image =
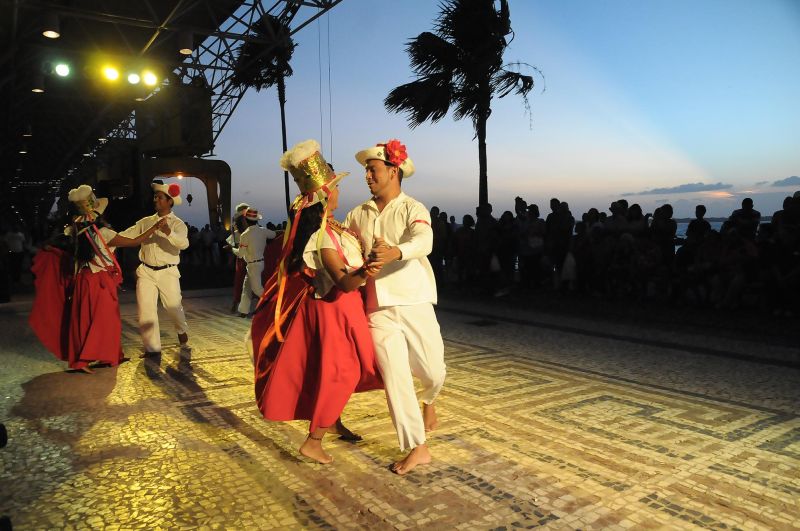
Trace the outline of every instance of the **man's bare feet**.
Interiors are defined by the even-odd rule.
[[[87,365],[87,366],[82,367],[77,371],[83,372],[89,374],[93,374],[94,372],[94,370]]]
[[[321,440],[316,439],[309,436],[301,446],[298,451],[304,456],[312,459],[322,464],[328,464],[333,462],[334,458],[322,449]]]
[[[415,468],[416,466],[430,463],[432,459],[428,448],[426,444],[422,444],[422,445],[415,447],[404,459],[393,464],[391,468],[393,472],[397,473],[399,475],[405,475]]]
[[[427,404],[423,403],[423,418],[425,430],[427,432],[435,430],[439,425],[438,417],[437,417],[434,404]]]

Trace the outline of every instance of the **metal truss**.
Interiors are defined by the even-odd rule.
[[[191,55],[174,69],[171,81],[186,84],[201,84],[212,91],[212,124],[214,145],[248,88],[233,84],[234,67],[236,63],[238,47],[245,41],[260,41],[249,32],[253,25],[265,14],[270,14],[286,22],[289,26],[293,35],[341,2],[343,0],[244,0],[237,10],[226,20],[218,22],[217,30],[196,47]],[[115,138],[136,139],[135,111],[107,136]],[[212,17],[213,13],[209,6],[210,0],[202,0]]]

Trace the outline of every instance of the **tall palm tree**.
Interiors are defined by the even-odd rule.
[[[265,88],[277,87],[281,118],[282,144],[284,153],[288,148],[287,143],[285,111],[286,95],[285,80],[293,74],[290,62],[296,45],[291,36],[291,30],[288,23],[273,15],[266,14],[257,21],[251,34],[259,41],[248,41],[239,47],[237,59],[234,68],[233,83],[260,91]],[[290,210],[289,174],[284,170],[285,191],[287,216]]]
[[[503,64],[503,53],[513,37],[507,0],[499,0],[499,8],[495,0],[448,0],[440,4],[440,13],[433,32],[424,32],[410,40],[406,48],[416,79],[392,90],[383,102],[388,110],[407,113],[409,125],[413,128],[429,120],[434,123],[444,117],[452,106],[454,119],[459,120],[467,117],[472,120],[479,147],[479,206],[488,204],[488,187],[486,149],[486,124],[491,112],[491,102],[494,95],[501,98],[511,93],[521,95],[528,109],[527,95],[534,87],[533,77],[514,70],[520,67],[521,63]],[[525,65],[541,74],[538,69]]]

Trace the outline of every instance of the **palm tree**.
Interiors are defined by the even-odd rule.
[[[506,37],[513,34],[510,24],[510,15],[507,0],[499,0],[499,10],[495,0],[449,0],[440,4],[440,13],[433,32],[424,32],[412,39],[406,47],[416,79],[392,90],[383,102],[388,110],[407,113],[409,125],[413,128],[429,120],[434,123],[444,117],[452,106],[454,119],[458,120],[468,117],[472,120],[479,147],[479,206],[488,204],[488,194],[486,150],[486,124],[491,112],[491,101],[494,96],[504,97],[512,92],[521,96],[529,110],[527,95],[534,86],[534,78],[511,69],[521,67],[521,63],[503,64],[503,54],[510,41]],[[537,68],[526,65],[540,74]]]
[[[293,74],[290,62],[295,46],[288,23],[273,15],[265,14],[256,23],[252,34],[258,41],[248,41],[239,47],[232,81],[238,85],[256,89],[256,91],[273,86],[277,87],[281,118],[282,144],[284,153],[287,149],[287,142],[285,112],[286,94],[285,79]],[[285,191],[287,216],[290,210],[289,179],[288,172],[284,171]]]

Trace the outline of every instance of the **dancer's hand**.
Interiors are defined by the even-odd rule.
[[[158,222],[156,223],[160,223],[159,230],[168,236],[171,232],[171,230],[168,224],[166,216],[161,218],[160,218]]]
[[[402,258],[402,254],[399,248],[389,246],[383,238],[376,236],[374,239],[374,245],[369,255],[369,263],[380,268],[391,262]]]

